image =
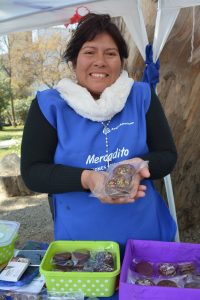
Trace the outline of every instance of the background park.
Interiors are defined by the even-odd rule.
[[[199,222],[200,208],[199,204],[200,196],[200,132],[199,128],[200,114],[200,45],[200,29],[198,25],[200,21],[200,6],[181,9],[165,46],[160,56],[160,80],[157,91],[172,130],[178,152],[178,161],[174,170],[171,174],[181,241],[200,242],[200,229]],[[62,54],[69,37],[69,32],[63,27],[52,27],[33,31],[19,32],[1,36],[0,43],[0,164],[7,154],[15,153],[20,158],[20,146],[24,123],[32,100],[35,96],[36,91],[53,87],[60,79],[71,75],[69,67],[62,61]],[[22,189],[21,195],[14,195],[9,193],[9,187],[3,187],[2,178],[6,176],[1,172],[0,176],[1,180],[0,204],[1,208],[0,219],[21,220],[21,231],[19,243],[23,244],[25,240],[31,239],[49,241],[53,239],[53,229],[52,220],[48,206],[47,195],[36,195]],[[117,17],[115,21],[122,31],[130,49],[129,58],[126,63],[126,67],[130,75],[136,80],[141,80],[145,64],[139,52],[130,35],[123,18]],[[157,5],[157,1],[152,0],[148,1],[142,0],[141,3],[144,16],[149,40],[153,41]],[[155,182],[161,193],[165,195],[163,180]]]

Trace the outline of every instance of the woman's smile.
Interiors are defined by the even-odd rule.
[[[89,75],[94,78],[96,79],[108,77],[109,75],[108,74],[100,73],[90,73]]]

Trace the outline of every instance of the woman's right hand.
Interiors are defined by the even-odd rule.
[[[99,172],[91,170],[84,170],[82,173],[81,178],[81,182],[84,189],[88,189],[92,192],[94,192],[99,186],[99,190],[104,187],[104,185],[107,174],[106,172]]]

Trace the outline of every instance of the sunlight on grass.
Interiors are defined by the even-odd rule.
[[[7,140],[11,140],[11,139],[16,141],[16,144],[8,147],[6,148],[0,148],[0,159],[2,159],[5,155],[13,153],[15,153],[19,156],[20,156],[20,152],[21,142],[23,131],[23,126],[11,127],[13,126],[5,126],[1,132],[0,130],[0,143]]]

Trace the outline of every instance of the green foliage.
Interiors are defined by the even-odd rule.
[[[4,72],[0,72],[0,120],[2,120],[2,114],[3,112],[9,104],[10,92],[9,85],[7,77],[2,73]]]
[[[50,29],[50,31],[46,30],[43,34],[38,34],[38,39],[32,42],[32,32],[21,32],[9,34],[0,44],[0,48],[2,47],[8,50],[1,53],[0,56],[0,121],[4,123],[13,125],[20,124],[24,124],[29,106],[32,99],[31,94],[32,96],[34,90],[46,86],[52,88],[62,78],[69,76],[70,71],[67,65],[62,62],[62,54],[66,46],[66,31]]]
[[[28,112],[30,106],[33,99],[33,97],[27,97],[29,98],[21,99],[17,99],[14,101],[15,105],[15,107],[16,121],[18,125],[23,125],[26,119]]]

